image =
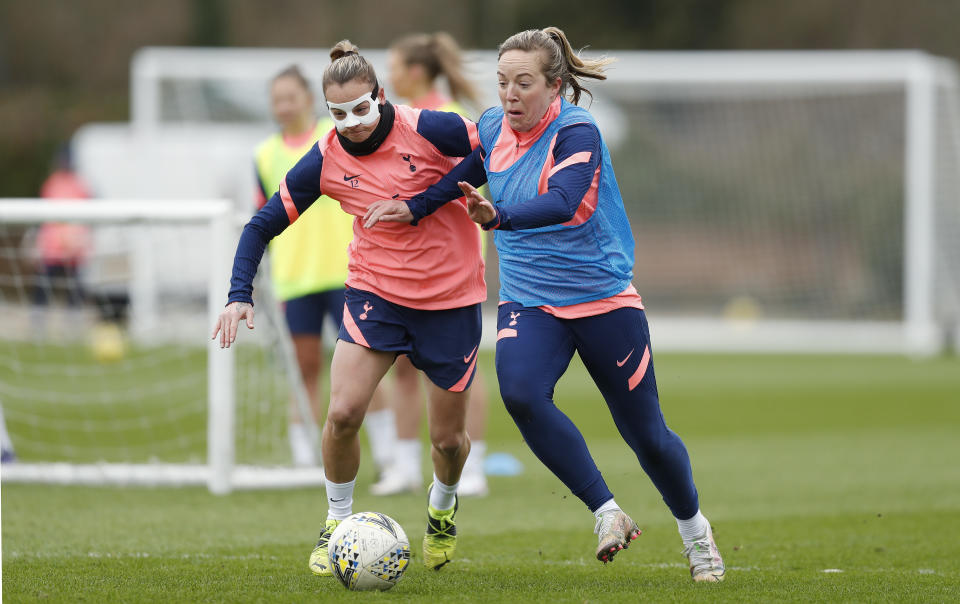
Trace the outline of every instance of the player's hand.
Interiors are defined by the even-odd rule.
[[[410,223],[413,219],[413,215],[405,201],[399,200],[379,200],[370,205],[364,217],[364,228],[371,228],[379,222],[391,222]]]
[[[497,215],[492,203],[483,197],[469,182],[461,181],[457,183],[466,198],[468,214],[473,221],[481,225],[485,224],[495,219]]]
[[[235,341],[240,320],[245,319],[247,328],[254,329],[254,309],[252,305],[244,302],[233,302],[226,306],[219,316],[213,330],[212,339],[216,339],[218,334],[220,335],[220,348],[228,348]]]

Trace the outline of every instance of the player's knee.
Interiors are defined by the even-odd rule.
[[[362,406],[358,405],[340,404],[333,400],[328,413],[327,420],[334,437],[337,438],[355,435],[359,430],[364,417]]]
[[[315,384],[319,381],[320,375],[319,367],[309,366],[311,367],[305,367],[301,365],[300,372],[302,380],[305,385]]]
[[[464,446],[466,446],[467,439],[465,431],[438,434],[431,436],[432,446],[442,455],[446,457],[456,457]]]
[[[530,380],[516,379],[505,381],[501,379],[500,384],[501,397],[508,412],[516,422],[523,422],[531,420],[535,409],[545,396],[541,387]]]

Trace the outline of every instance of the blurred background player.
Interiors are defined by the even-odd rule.
[[[320,421],[322,417],[320,382],[326,362],[322,337],[324,320],[328,317],[335,330],[341,325],[344,301],[344,286],[347,276],[347,248],[353,236],[352,217],[342,211],[338,202],[322,195],[292,226],[270,242],[270,276],[275,297],[281,302],[293,344],[300,374],[308,396],[313,417],[305,418],[295,402],[291,402],[288,435],[295,466],[311,466],[316,464],[316,454],[312,445],[306,422]],[[285,175],[319,138],[334,127],[330,118],[318,119],[314,106],[315,99],[308,82],[297,66],[289,66],[271,80],[270,93],[271,111],[281,130],[259,144],[255,153],[255,164],[258,187],[256,195],[258,209],[265,205],[269,194],[278,190]]]
[[[312,573],[333,576],[327,553],[330,536],[341,521],[352,514],[354,492],[361,456],[358,433],[376,388],[399,354],[406,354],[427,377],[429,425],[434,476],[427,493],[427,527],[423,541],[423,564],[437,570],[452,560],[456,546],[457,486],[471,445],[465,428],[469,387],[475,374],[481,331],[481,303],[487,296],[478,233],[462,202],[439,209],[417,229],[402,224],[367,230],[360,219],[378,199],[406,197],[436,181],[478,145],[475,123],[453,113],[422,110],[388,103],[372,66],[347,39],[330,50],[331,63],[323,73],[323,93],[337,130],[326,133],[284,176],[277,191],[243,229],[234,259],[228,306],[220,313],[212,334],[226,348],[235,341],[240,321],[253,328],[253,281],[267,243],[291,225],[325,193],[338,200],[344,212],[356,216],[350,248],[343,319],[331,366],[331,396],[323,432],[322,447],[328,509],[324,526],[308,563]]]
[[[86,325],[83,304],[89,300],[95,304],[98,315],[95,323],[87,334],[89,351],[96,360],[103,363],[117,362],[125,356],[127,343],[122,327],[126,319],[129,297],[126,292],[107,292],[93,286],[85,288],[82,280],[85,266],[93,248],[93,238],[90,226],[76,223],[44,223],[38,230],[36,241],[36,255],[38,259],[37,280],[35,284],[33,298],[37,312],[34,324],[39,338],[47,326],[45,309],[56,297],[63,295],[68,307],[67,323],[73,327]],[[74,168],[72,149],[65,143],[56,155],[52,172],[41,186],[40,194],[42,198],[57,201],[84,202],[92,196],[88,186]]]
[[[720,582],[726,573],[708,521],[701,512],[688,452],[680,437],[666,426],[661,410],[654,372],[649,331],[642,301],[633,284],[634,240],[606,145],[591,114],[576,105],[585,92],[581,78],[604,79],[609,58],[581,59],[558,27],[518,32],[499,45],[497,73],[500,105],[485,112],[477,123],[480,145],[449,174],[410,202],[385,201],[367,211],[366,224],[370,228],[381,218],[415,224],[450,200],[466,195],[471,218],[494,233],[500,266],[500,298],[496,358],[497,375],[504,404],[531,450],[595,515],[594,531],[598,536],[597,559],[606,563],[641,534],[638,526],[616,503],[576,425],[553,403],[554,388],[575,353],[579,355],[602,396],[624,441],[629,445],[676,520],[694,582]],[[487,182],[495,205],[484,198],[474,187]]]
[[[406,355],[398,357],[394,367],[394,388],[391,398],[382,397],[384,404],[368,412],[366,424],[374,457],[384,460],[379,481],[370,487],[373,495],[389,495],[407,491],[419,492],[423,485],[421,431],[424,401],[419,374]],[[391,45],[388,54],[389,79],[394,92],[414,108],[454,112],[467,117],[467,111],[460,101],[475,109],[480,106],[479,94],[463,71],[460,48],[452,37],[443,31],[430,34],[422,33],[405,36]],[[471,451],[464,467],[458,491],[462,496],[484,496],[489,491],[483,465],[486,452],[485,436],[488,404],[488,391],[479,369],[471,389],[466,428],[471,440]],[[440,91],[438,81],[441,76],[445,79],[453,99]],[[483,254],[486,250],[486,235],[478,229]],[[388,447],[396,439],[392,451]]]
[[[33,302],[38,307],[48,306],[56,295],[62,293],[71,312],[80,314],[84,296],[80,280],[80,271],[87,257],[91,243],[89,227],[83,224],[50,222],[41,225],[36,235],[35,254],[37,260],[36,277],[33,289]],[[40,195],[44,199],[62,201],[81,201],[90,198],[90,192],[74,169],[70,147],[66,143],[59,148],[54,159],[52,170],[41,186]],[[42,332],[47,326],[40,308],[33,326]]]

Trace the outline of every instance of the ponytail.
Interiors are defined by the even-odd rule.
[[[604,56],[597,59],[583,59],[573,49],[563,31],[555,27],[548,27],[541,30],[528,30],[515,34],[502,43],[499,48],[498,57],[510,50],[539,51],[542,62],[542,72],[550,84],[559,78],[561,82],[560,94],[568,95],[574,104],[578,103],[583,93],[593,96],[589,89],[584,86],[581,80],[587,78],[598,80],[606,80],[605,67],[616,59]]]
[[[478,107],[480,103],[479,95],[474,85],[464,74],[460,48],[452,36],[444,32],[436,32],[431,37],[433,53],[438,60],[441,72],[447,80],[453,98],[459,101],[465,100],[469,103]]]
[[[391,45],[391,49],[399,54],[406,65],[417,64],[423,66],[431,84],[440,74],[446,78],[453,98],[459,101],[464,101],[476,107],[480,107],[480,99],[475,85],[464,75],[460,48],[452,36],[444,32],[437,32],[432,34],[414,34],[406,36]]]

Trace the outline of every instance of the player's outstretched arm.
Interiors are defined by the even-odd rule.
[[[244,302],[234,302],[227,305],[218,318],[213,330],[212,339],[216,339],[218,334],[220,335],[220,348],[228,348],[235,341],[240,321],[245,319],[247,328],[254,329],[254,309],[251,304]]]

